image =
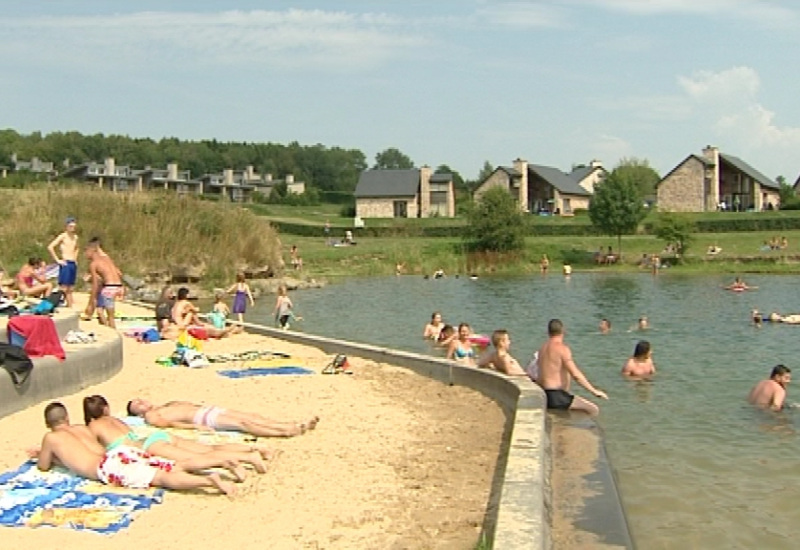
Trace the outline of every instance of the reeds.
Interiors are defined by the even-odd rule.
[[[254,267],[272,266],[276,271],[281,263],[280,243],[277,233],[267,221],[234,204],[205,202],[191,197],[179,196],[173,192],[147,193],[117,193],[93,188],[86,189],[46,187],[34,190],[0,190],[0,200],[4,213],[0,227],[0,265],[13,272],[30,256],[40,256],[48,260],[47,244],[62,231],[67,217],[76,217],[82,247],[93,237],[100,237],[103,247],[125,273],[141,277],[152,271],[169,271],[172,266],[203,266],[204,274],[203,281],[211,284],[232,280],[237,271],[247,266]]]

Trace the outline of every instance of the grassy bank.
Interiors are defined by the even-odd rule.
[[[179,197],[173,193],[155,194],[123,194],[91,189],[70,189],[45,188],[32,191],[0,189],[0,202],[8,205],[0,231],[0,264],[13,273],[31,256],[49,257],[46,247],[53,238],[63,230],[65,219],[69,216],[77,217],[79,234],[84,244],[93,236],[100,236],[104,247],[124,272],[139,276],[155,271],[166,271],[178,266],[203,266],[205,273],[204,282],[215,284],[233,281],[236,270],[244,266],[278,266],[281,254],[277,234],[266,219],[238,206],[212,203]]]

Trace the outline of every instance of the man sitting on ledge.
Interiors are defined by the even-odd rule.
[[[221,338],[240,331],[240,327],[231,325],[223,329],[218,329],[211,324],[200,321],[198,308],[189,301],[189,288],[181,287],[177,293],[177,299],[171,309],[171,319],[164,318],[170,299],[171,292],[166,286],[162,293],[162,298],[157,307],[156,314],[159,318],[159,331],[163,339],[176,339],[182,331],[187,331],[193,336],[199,339],[214,338]]]
[[[226,409],[214,406],[206,406],[184,401],[173,401],[157,406],[143,399],[137,398],[130,401],[127,406],[128,415],[143,417],[148,424],[156,427],[168,428],[212,430],[230,430],[243,432],[258,437],[291,437],[303,434],[308,430],[314,429],[320,418],[315,416],[303,423],[278,421],[267,418],[259,414]]]

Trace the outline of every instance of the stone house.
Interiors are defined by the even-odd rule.
[[[188,170],[179,171],[177,163],[169,163],[165,169],[155,169],[148,167],[141,169],[134,169],[127,165],[117,165],[113,157],[109,157],[102,163],[93,162],[85,163],[68,168],[62,173],[63,177],[74,179],[88,183],[102,189],[121,192],[140,192],[146,190],[162,189],[168,191],[173,191],[180,195],[189,194],[201,194],[203,190],[201,181],[192,179]]]
[[[563,172],[557,168],[529,163],[525,160],[515,159],[512,167],[501,166],[494,170],[479,186],[474,193],[475,200],[479,201],[483,194],[493,187],[500,187],[508,191],[518,203],[523,211],[535,213],[566,216],[573,215],[576,210],[587,209],[594,190],[594,185],[603,179],[607,174],[601,163],[595,160],[588,165],[577,167],[569,173]]]
[[[33,157],[30,161],[24,161],[19,159],[16,153],[12,153],[10,158],[12,166],[14,172],[27,172],[44,174],[50,177],[54,177],[58,176],[58,172],[55,168],[53,162],[43,161],[37,157]]]
[[[356,218],[425,218],[434,216],[455,217],[455,200],[452,174],[434,174],[429,166],[418,168],[402,170],[396,169],[373,169],[362,172],[354,193],[356,201]]]
[[[779,207],[779,184],[736,156],[721,153],[716,147],[707,146],[701,155],[690,154],[657,183],[657,202],[659,210],[675,212],[700,212],[720,210],[759,211]]]

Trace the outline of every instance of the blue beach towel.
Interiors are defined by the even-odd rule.
[[[245,378],[258,376],[277,375],[303,375],[314,374],[313,370],[295,366],[285,366],[273,368],[261,368],[220,370],[217,374],[230,378]]]
[[[130,524],[135,512],[148,509],[154,504],[162,502],[164,491],[160,489],[134,490],[107,486],[78,476],[59,468],[46,472],[39,471],[34,461],[29,461],[13,471],[0,474],[0,525],[36,527],[43,525],[91,531],[106,534],[116,533]]]

